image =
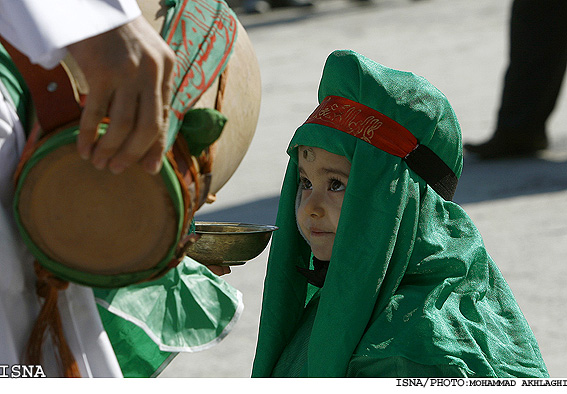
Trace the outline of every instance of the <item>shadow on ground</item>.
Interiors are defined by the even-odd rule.
[[[538,157],[518,159],[483,161],[465,155],[464,168],[454,199],[458,204],[468,204],[521,196],[562,191],[567,189],[567,161],[564,157],[560,160],[547,157]]]
[[[235,206],[201,214],[197,213],[194,218],[198,221],[214,221],[237,222],[256,224],[275,224],[279,199],[279,196],[275,196]]]

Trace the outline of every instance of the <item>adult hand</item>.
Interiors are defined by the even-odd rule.
[[[142,16],[131,22],[113,30],[71,45],[67,48],[80,68],[89,86],[89,90],[80,122],[80,131],[77,142],[79,154],[85,159],[90,159],[96,168],[101,169],[107,168],[114,173],[120,173],[135,162],[139,162],[148,173],[157,174],[162,166],[162,156],[165,150],[168,119],[167,110],[171,97],[173,69],[175,61],[175,54],[159,35]],[[106,134],[97,140],[97,127],[104,117],[111,119]]]

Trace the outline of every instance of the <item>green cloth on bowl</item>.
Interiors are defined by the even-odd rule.
[[[243,309],[242,294],[203,265],[185,256],[179,265],[157,280],[146,282],[117,289],[94,289],[95,295],[103,323],[116,354],[124,376],[129,377],[148,377],[156,375],[178,352],[195,352],[205,350],[217,344],[230,332],[240,317]]]

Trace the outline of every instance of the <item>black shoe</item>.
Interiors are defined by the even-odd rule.
[[[479,144],[472,144],[468,143],[464,144],[464,149],[469,152],[475,154],[482,159],[493,159],[519,157],[527,157],[535,155],[538,151],[545,150],[548,146],[548,141],[546,135],[525,137],[511,136],[505,136],[496,132],[493,137],[486,142]]]

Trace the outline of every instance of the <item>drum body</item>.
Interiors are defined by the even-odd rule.
[[[15,201],[16,218],[26,243],[41,265],[62,279],[96,287],[117,287],[151,278],[159,274],[175,261],[177,245],[184,227],[185,207],[181,184],[171,164],[166,161],[159,175],[152,176],[136,164],[117,177],[108,171],[100,171],[79,157],[75,144],[78,128],[72,127],[51,135],[40,144],[22,168],[16,188]]]
[[[81,159],[76,150],[77,125],[67,126],[46,134],[32,143],[22,158],[17,175],[14,209],[17,223],[26,243],[40,264],[59,278],[91,287],[110,288],[121,287],[159,277],[181,260],[193,215],[205,200],[219,190],[234,172],[247,150],[256,129],[260,102],[260,76],[257,61],[250,42],[243,28],[224,3],[213,1],[216,6],[223,7],[218,15],[226,20],[233,18],[234,42],[208,51],[219,51],[218,58],[225,62],[212,67],[214,74],[206,73],[197,53],[192,64],[188,63],[186,54],[181,52],[187,47],[171,39],[170,45],[177,45],[178,63],[176,79],[179,89],[173,104],[168,151],[159,175],[149,175],[137,164],[118,175],[95,169],[91,163]],[[228,120],[220,137],[201,158],[193,155],[177,132],[185,111],[202,107],[217,108]],[[208,83],[197,86],[190,93],[180,89],[195,72],[195,63],[199,66],[200,77],[208,77]],[[180,14],[189,15],[187,8],[192,1],[178,0],[175,18],[169,18],[169,29]],[[203,40],[216,41],[209,36],[218,32],[203,34]],[[71,76],[80,78],[78,71],[70,70]],[[207,2],[195,0],[201,6]]]

